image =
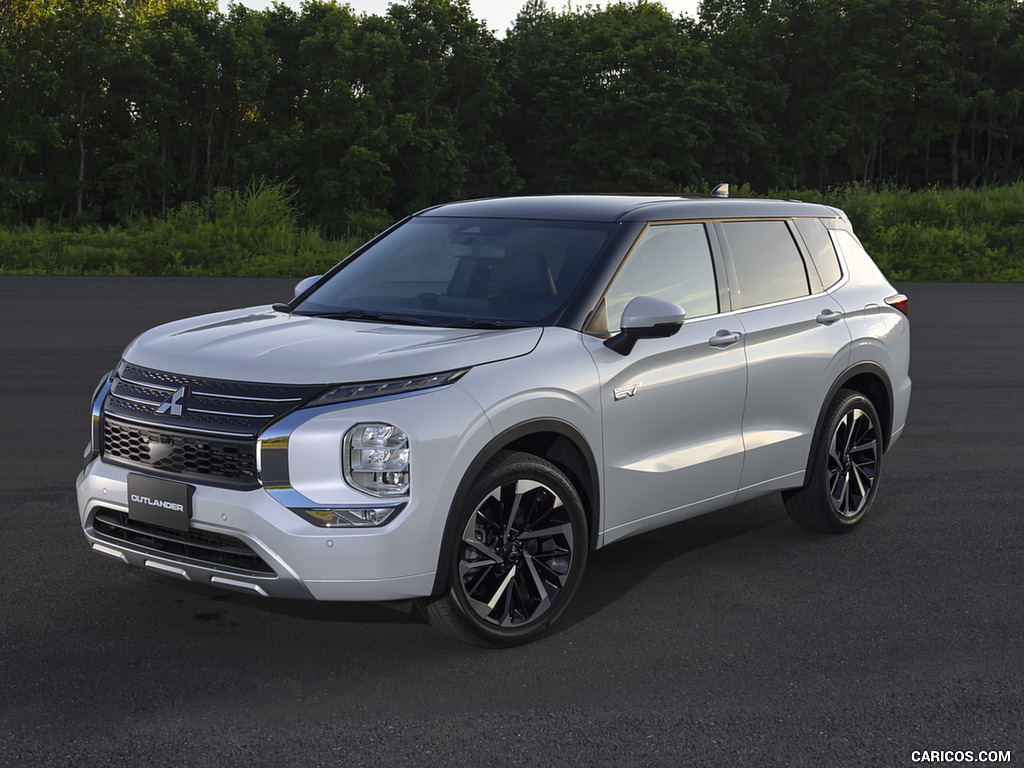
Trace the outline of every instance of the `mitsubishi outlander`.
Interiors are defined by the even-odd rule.
[[[889,284],[861,245],[842,210],[788,201],[615,196],[553,196],[474,200],[432,207],[395,224],[327,273],[301,282],[292,301],[176,321],[139,335],[96,389],[84,469],[76,481],[81,523],[92,550],[121,562],[196,583],[268,597],[352,601],[402,601],[419,606],[435,627],[471,643],[505,646],[537,639],[567,608],[584,575],[589,552],[624,538],[777,491],[796,524],[822,532],[847,532],[866,518],[878,493],[885,453],[902,434],[910,400],[908,299]]]

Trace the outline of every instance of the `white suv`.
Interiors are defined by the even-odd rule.
[[[142,334],[96,390],[85,469],[76,481],[81,522],[94,551],[180,579],[266,596],[361,601],[413,601],[436,627],[471,642],[506,646],[536,638],[565,610],[582,578],[589,552],[620,539],[779,490],[794,521],[816,530],[845,532],[865,518],[877,491],[884,453],[902,433],[910,399],[908,300],[891,287],[863,249],[841,210],[797,202],[646,197],[572,196],[473,200],[431,208],[399,222],[325,275],[301,282],[292,301],[178,321]]]

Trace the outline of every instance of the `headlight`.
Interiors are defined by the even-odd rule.
[[[354,487],[375,496],[382,497],[400,496],[409,493],[410,448],[408,435],[393,425],[382,423],[361,423],[346,432],[343,445],[343,467],[345,479]]]
[[[331,388],[308,403],[306,407],[315,407],[324,405],[344,403],[358,400],[404,394],[447,385],[453,383],[463,376],[469,369],[459,370],[408,378],[341,384]]]

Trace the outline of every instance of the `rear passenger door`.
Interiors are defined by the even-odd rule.
[[[819,219],[797,222],[786,220],[726,221],[715,224],[727,265],[732,307],[744,332],[748,384],[741,430],[746,453],[737,501],[771,490],[801,483],[821,406],[832,385],[846,367],[849,356],[850,335],[840,306],[827,292],[825,282],[839,280],[836,255],[815,252],[828,237]]]

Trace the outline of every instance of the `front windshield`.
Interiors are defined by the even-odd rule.
[[[442,326],[506,327],[550,324],[560,315],[614,230],[614,224],[524,220],[421,217],[410,220],[349,262],[292,310],[297,314],[323,315],[345,319],[390,321]]]

